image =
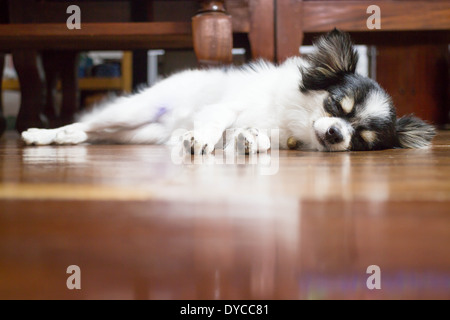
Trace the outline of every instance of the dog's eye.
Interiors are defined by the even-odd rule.
[[[340,103],[336,100],[330,96],[325,100],[324,107],[325,111],[330,114],[334,117],[341,117],[345,115],[345,114]]]

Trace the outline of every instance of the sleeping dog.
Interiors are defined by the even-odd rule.
[[[247,153],[263,152],[269,150],[271,142],[266,130],[279,129],[279,148],[299,148],[307,150],[332,151],[375,150],[391,148],[423,148],[428,146],[435,135],[435,128],[414,116],[407,116],[397,119],[391,97],[373,80],[355,73],[358,57],[348,34],[335,29],[314,42],[315,51],[306,57],[293,57],[278,65],[265,61],[256,61],[241,67],[231,67],[184,71],[170,76],[151,87],[132,95],[116,98],[81,116],[78,122],[58,129],[30,129],[22,133],[23,141],[29,145],[67,145],[85,143],[163,144],[173,140],[173,134],[185,129],[178,139],[187,153],[195,154],[209,154],[215,150],[225,131],[232,132],[227,144]]]

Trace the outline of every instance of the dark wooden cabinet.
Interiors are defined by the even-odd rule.
[[[67,1],[38,0],[0,0],[2,6],[9,4],[9,15],[0,18],[14,24],[0,24],[0,52],[14,51],[22,87],[22,104],[18,124],[19,131],[32,126],[42,126],[40,115],[44,109],[48,111],[48,84],[44,70],[59,69],[66,79],[64,107],[67,117],[62,122],[71,122],[71,117],[78,107],[76,103],[77,87],[73,65],[78,51],[103,49],[132,50],[194,48],[200,61],[208,64],[227,63],[231,61],[230,47],[244,37],[252,58],[261,58],[280,62],[292,55],[297,55],[300,44],[309,44],[314,37],[335,27],[350,32],[356,43],[379,46],[378,55],[377,79],[394,98],[400,115],[413,112],[433,123],[444,124],[448,122],[448,54],[445,49],[450,42],[450,2],[445,0],[427,1],[362,1],[242,0],[209,1],[205,0],[152,1],[148,0],[130,1],[70,1],[82,7],[82,30],[68,30],[65,24]],[[369,30],[367,26],[367,9],[371,4],[380,7],[381,29]],[[61,63],[45,64],[40,53],[48,50],[60,52],[57,56]]]
[[[287,57],[298,53],[299,44],[310,43],[319,33],[326,32],[335,27],[350,32],[356,43],[377,46],[376,69],[376,80],[392,95],[398,111],[398,115],[413,113],[432,123],[442,125],[449,122],[448,87],[449,68],[448,61],[448,45],[450,41],[450,2],[446,0],[424,1],[410,1],[406,0],[394,1],[366,1],[276,0],[276,59],[281,62]],[[380,29],[368,29],[367,20],[371,15],[366,8],[375,4],[380,10]]]
[[[376,78],[382,87],[390,93],[396,106],[398,115],[403,115],[413,113],[421,118],[437,125],[444,125],[449,123],[448,76],[449,72],[448,56],[449,52],[448,45],[419,44],[402,46],[396,45],[381,45],[377,46],[376,69]]]

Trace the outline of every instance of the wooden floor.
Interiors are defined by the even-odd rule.
[[[219,154],[198,164],[189,159],[182,159],[170,148],[158,146],[112,146],[24,147],[14,134],[9,133],[0,140],[0,299],[450,299],[450,132],[441,132],[430,150],[393,150],[369,152],[331,153],[282,151],[255,158],[233,159],[227,165]],[[69,290],[66,285],[70,265],[79,266],[81,271],[81,290]],[[369,290],[367,280],[371,283],[378,274],[382,289]],[[367,268],[373,265],[380,267],[380,273],[367,273]]]

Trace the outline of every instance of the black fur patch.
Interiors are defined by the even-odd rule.
[[[354,49],[349,35],[336,29],[321,37],[313,44],[317,50],[306,58],[310,66],[301,69],[302,77],[302,82],[299,89],[303,92],[310,90],[326,90],[330,87],[339,84],[345,74],[351,74],[355,73],[356,67],[358,60],[358,54]]]
[[[405,148],[423,148],[428,146],[436,134],[435,128],[431,125],[416,117],[412,115],[408,115],[402,117],[397,120],[396,124],[396,128],[398,139],[398,147]]]

